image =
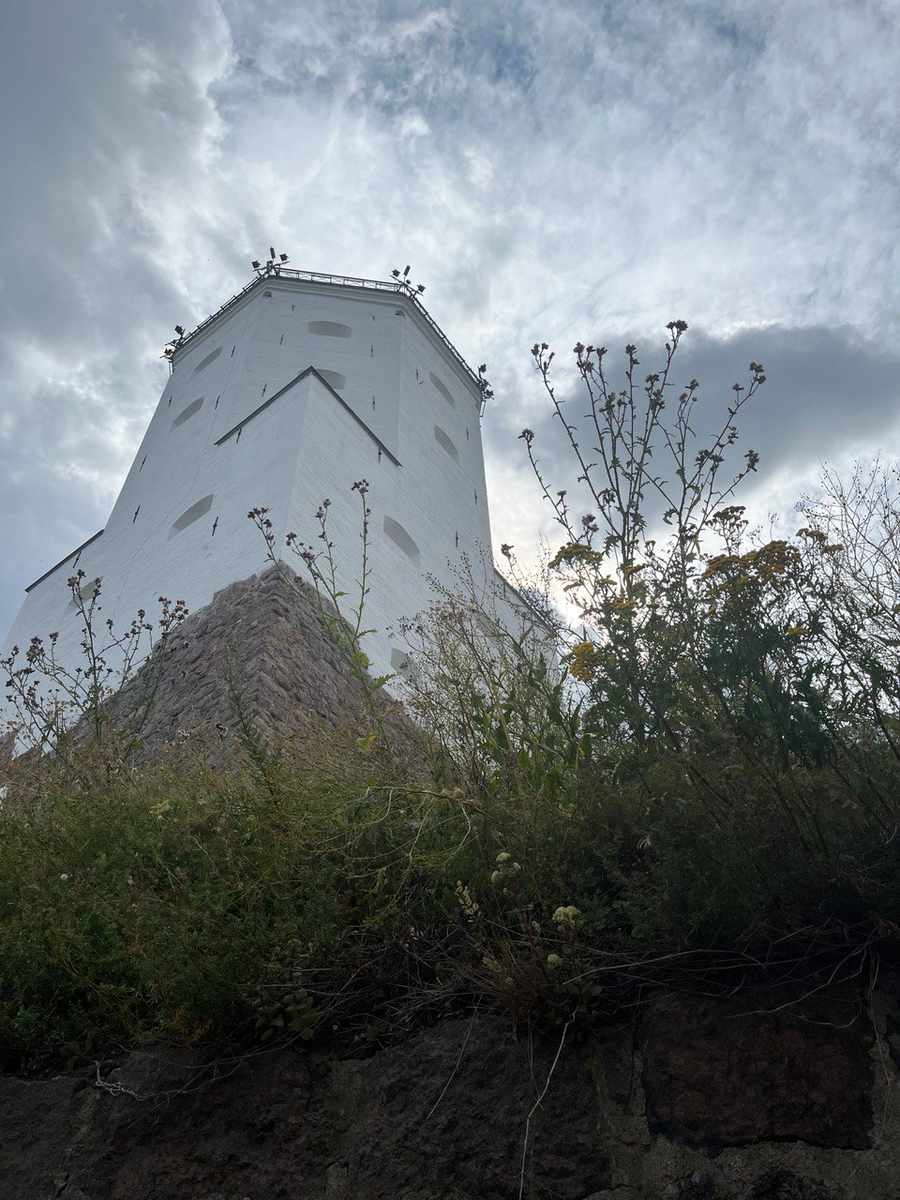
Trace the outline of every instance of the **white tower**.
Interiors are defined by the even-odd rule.
[[[184,600],[192,612],[207,604],[218,590],[266,568],[266,545],[246,515],[252,507],[268,507],[276,552],[294,567],[301,565],[283,543],[289,530],[312,544],[319,529],[314,515],[324,497],[331,500],[328,521],[344,589],[352,593],[359,570],[360,503],[351,488],[355,480],[368,480],[372,571],[366,623],[377,631],[365,643],[375,674],[388,674],[404,661],[405,647],[387,637],[387,628],[429,604],[428,572],[443,579],[462,554],[492,563],[480,423],[483,398],[479,380],[402,278],[389,282],[326,275],[268,266],[240,293],[170,349],[171,375],[105,528],[32,583],[5,646],[26,646],[31,637],[59,631],[58,658],[77,664],[82,631],[66,581],[76,569],[84,570],[87,582],[102,579],[102,616],[122,629],[142,607],[152,616],[158,595]]]

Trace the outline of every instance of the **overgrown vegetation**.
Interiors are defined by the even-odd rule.
[[[77,743],[88,741],[102,749],[110,768],[124,764],[140,743],[140,735],[151,710],[164,664],[167,640],[189,613],[183,601],[158,597],[159,610],[155,625],[142,608],[124,631],[115,629],[112,619],[101,619],[101,579],[87,580],[81,568],[67,579],[71,610],[80,627],[80,654],[75,664],[58,653],[59,632],[32,637],[26,650],[14,645],[0,666],[5,675],[6,703],[4,737],[20,751],[35,758],[52,758],[62,770],[71,769],[70,755]],[[126,707],[115,703],[130,683],[138,684]]]
[[[333,1038],[357,1048],[389,1038],[452,1007],[492,1004],[526,1022],[577,1030],[620,1011],[656,985],[728,989],[749,980],[788,979],[805,988],[851,978],[864,987],[895,949],[900,909],[900,556],[900,477],[878,463],[845,482],[831,474],[804,504],[797,536],[771,542],[754,535],[732,494],[758,462],[751,450],[734,463],[739,409],[766,380],[757,363],[710,438],[700,435],[696,381],[676,394],[670,385],[684,324],[675,322],[660,371],[638,380],[636,350],[628,347],[623,389],[608,384],[603,349],[576,346],[576,366],[591,412],[586,436],[558,399],[547,346],[535,346],[535,363],[571,445],[588,499],[582,507],[543,477],[532,432],[522,437],[565,538],[551,559],[554,593],[578,604],[581,630],[558,629],[561,659],[547,661],[547,615],[512,627],[492,604],[444,591],[431,614],[404,629],[417,648],[406,697],[422,726],[432,774],[428,787],[404,777],[380,742],[330,733],[304,747],[265,748],[249,729],[226,769],[183,751],[134,771],[110,769],[101,746],[87,739],[72,762],[48,754],[38,766],[8,763],[0,829],[0,1043],[8,1061],[38,1065],[43,1055],[97,1056],[116,1041]],[[346,646],[356,654],[364,628],[361,609]]]

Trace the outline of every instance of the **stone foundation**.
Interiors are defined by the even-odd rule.
[[[234,584],[217,593],[212,602],[188,617],[167,639],[161,673],[148,718],[140,734],[145,753],[163,745],[198,737],[214,747],[217,742],[228,743],[239,730],[238,704],[263,736],[278,742],[302,742],[317,728],[345,727],[360,734],[370,729],[362,686],[347,674],[343,659],[333,643],[312,592],[298,577],[292,584],[274,566],[262,574]],[[416,732],[396,702],[382,692],[380,702],[392,746],[403,757],[415,752]],[[140,706],[153,669],[151,663],[126,687],[115,705],[120,712]]]
[[[195,1054],[156,1048],[134,1052],[120,1063],[44,1081],[0,1077],[0,1165],[4,1200],[514,1200],[521,1197],[561,1200],[894,1200],[900,1197],[900,1090],[893,1038],[897,995],[882,991],[867,1008],[851,995],[787,1005],[773,993],[749,992],[723,1001],[685,995],[658,997],[632,1022],[565,1044],[514,1033],[500,1016],[457,1017],[361,1060],[318,1049],[274,1048],[208,1061]]]

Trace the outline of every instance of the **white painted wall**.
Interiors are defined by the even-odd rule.
[[[3,648],[27,645],[31,637],[59,631],[58,657],[74,665],[79,659],[80,629],[65,581],[77,568],[102,579],[102,617],[124,628],[142,607],[153,620],[158,595],[184,600],[192,612],[209,602],[219,589],[265,569],[265,545],[245,514],[254,506],[268,506],[282,556],[298,569],[302,564],[282,546],[288,530],[315,544],[318,527],[314,515],[324,497],[330,498],[329,525],[344,589],[352,594],[359,574],[360,506],[351,484],[364,477],[369,483],[371,575],[366,624],[376,629],[365,645],[377,674],[391,671],[391,649],[402,645],[388,636],[400,617],[426,609],[431,597],[426,574],[450,581],[450,566],[462,554],[492,562],[477,385],[413,304],[400,294],[281,277],[265,279],[175,354],[174,368],[102,535],[31,588]],[[328,378],[345,377],[338,397],[312,373],[305,376],[222,444],[215,443],[311,365]],[[384,531],[385,516],[400,525],[419,548],[417,563]],[[172,526],[191,506],[211,495],[210,509],[183,530]],[[320,321],[349,328],[350,336],[334,336],[314,329]]]

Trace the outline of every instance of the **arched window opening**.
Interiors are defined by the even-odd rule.
[[[221,355],[222,351],[222,347],[219,347],[206,356],[194,369],[192,374],[195,375],[203,370],[207,367]]]
[[[496,621],[491,621],[488,616],[481,612],[475,612],[475,622],[482,634],[490,638],[496,638],[498,635],[498,625]]]
[[[407,652],[396,647],[391,649],[391,669],[399,675],[414,683],[420,679],[420,672],[414,658]]]
[[[450,405],[455,407],[455,402],[452,395],[446,386],[434,373],[430,373],[430,379],[434,387]]]
[[[320,376],[336,391],[342,390],[346,385],[346,377],[341,373],[320,368],[316,368]]]
[[[205,397],[200,397],[185,408],[172,422],[172,428],[179,426],[187,421],[199,412],[203,405]]]
[[[352,328],[339,322],[327,321],[311,321],[308,325],[308,329],[311,334],[342,338],[349,338],[352,334]]]
[[[209,511],[215,496],[211,494],[197,501],[186,510],[179,517],[172,525],[169,538],[182,531]]]
[[[102,576],[98,576],[90,580],[85,580],[75,590],[72,594],[68,606],[74,610],[82,606],[89,607],[95,597],[95,593],[99,593],[102,582]]]
[[[434,429],[434,437],[438,443],[454,461],[459,462],[459,451],[449,435],[435,424]]]
[[[385,516],[383,523],[383,528],[388,537],[409,557],[418,568],[420,561],[420,552],[416,543],[404,527],[391,517]]]

